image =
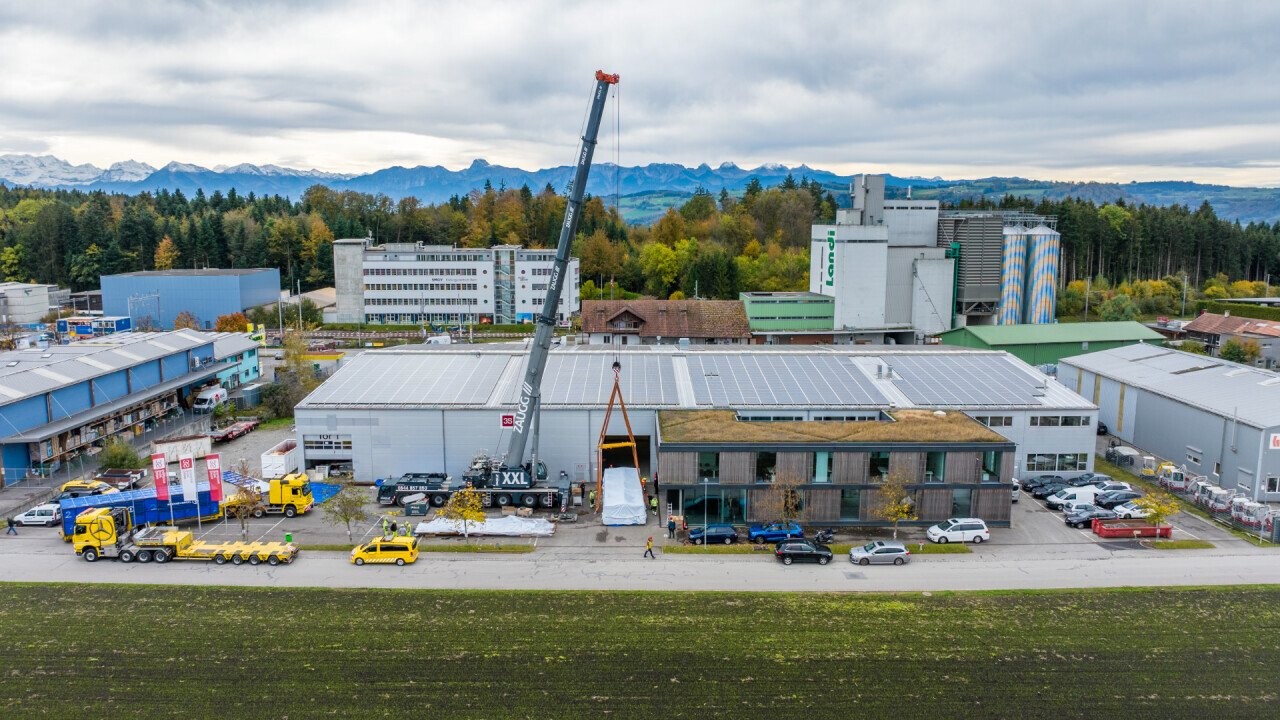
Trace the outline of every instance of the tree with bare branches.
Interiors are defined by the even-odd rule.
[[[754,500],[753,514],[762,521],[768,522],[777,521],[788,523],[799,519],[803,509],[803,495],[800,488],[805,484],[805,479],[786,472],[777,475],[769,487],[758,499]]]
[[[907,487],[908,481],[907,477],[900,472],[890,472],[886,479],[876,491],[876,499],[872,512],[874,517],[893,523],[893,539],[897,539],[899,523],[904,520],[916,520],[915,505]]]

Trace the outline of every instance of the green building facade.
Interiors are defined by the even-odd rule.
[[[751,332],[781,331],[786,332],[819,331],[830,331],[834,329],[834,298],[814,293],[802,292],[740,292],[740,298],[744,304]]]
[[[1139,343],[1162,345],[1165,337],[1135,321],[1108,322],[996,325],[973,325],[944,332],[937,336],[942,344],[980,349],[1005,351],[1031,365],[1053,364],[1066,357],[1116,348]]]

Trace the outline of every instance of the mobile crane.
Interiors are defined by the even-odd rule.
[[[580,211],[609,86],[619,83],[619,75],[597,70],[593,98],[584,132],[559,238],[555,260],[541,312],[536,319],[536,329],[514,416],[514,423],[507,453],[500,458],[480,454],[473,460],[471,468],[462,478],[474,487],[496,490],[535,490],[539,480],[545,479],[546,472],[537,459],[538,419],[540,415],[540,387],[547,360],[566,274],[571,246],[578,224]],[[529,437],[533,437],[533,453],[529,463],[523,461]],[[549,494],[546,500],[533,502],[549,507],[554,501]]]

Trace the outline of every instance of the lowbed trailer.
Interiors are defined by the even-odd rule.
[[[256,420],[250,420],[248,421],[240,421],[226,427],[211,432],[210,437],[213,443],[230,441],[245,435],[257,428],[260,423]]]
[[[268,542],[208,542],[195,540],[193,533],[168,526],[157,526],[134,530],[128,507],[94,509],[81,514],[77,519],[72,540],[76,553],[91,563],[101,558],[116,558],[124,562],[151,562],[164,563],[170,560],[211,560],[217,564],[233,563],[237,565],[247,562],[253,566],[265,562],[272,566],[294,562],[300,550],[292,543]]]

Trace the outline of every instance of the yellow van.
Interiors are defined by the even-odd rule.
[[[352,549],[351,562],[359,567],[367,563],[404,565],[414,563],[418,557],[418,539],[414,537],[395,537],[391,538],[379,538]]]

